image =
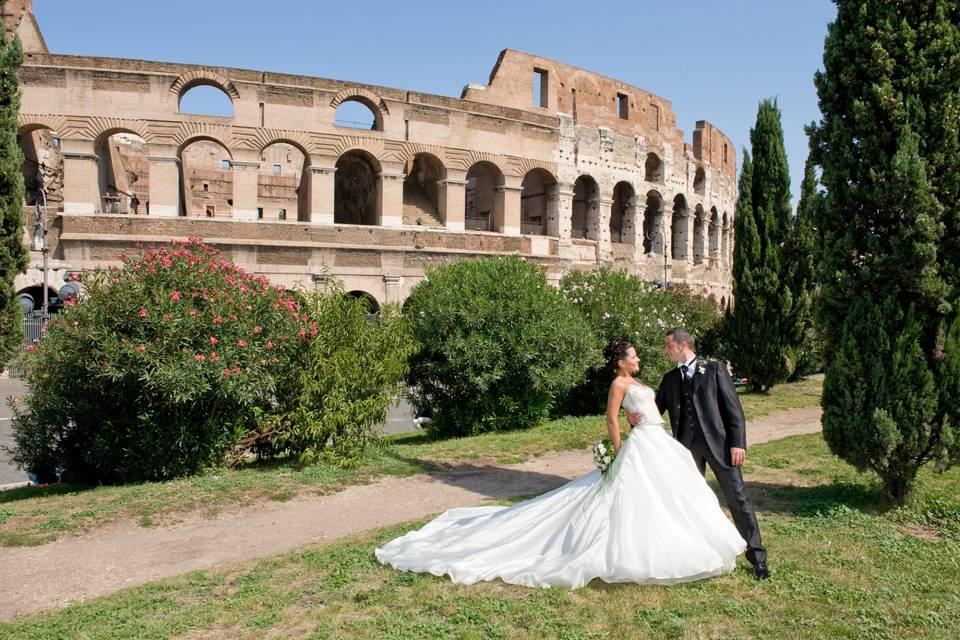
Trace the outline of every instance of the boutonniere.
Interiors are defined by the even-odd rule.
[[[708,363],[704,361],[699,361],[697,365],[697,372],[701,375],[705,375],[707,367],[709,363]]]

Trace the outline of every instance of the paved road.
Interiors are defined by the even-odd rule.
[[[0,439],[0,445],[13,446],[13,442],[11,434],[11,412],[6,400],[10,395],[22,395],[27,392],[27,388],[21,380],[11,379],[0,379]],[[389,434],[405,432],[415,430],[417,426],[413,423],[414,413],[412,408],[406,401],[402,401],[390,407],[384,427],[384,432]],[[0,450],[0,486],[7,484],[21,482],[26,480],[26,475],[12,464],[4,451]]]
[[[7,398],[12,395],[23,395],[27,389],[21,380],[11,379],[0,379],[0,445],[13,446],[11,431],[11,411],[7,403]],[[0,485],[25,481],[26,477],[25,473],[19,470],[10,462],[6,452],[0,449]]]

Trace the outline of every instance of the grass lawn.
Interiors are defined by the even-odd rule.
[[[367,482],[385,475],[403,476],[422,472],[432,465],[452,464],[467,460],[495,460],[502,463],[520,462],[547,452],[586,448],[605,432],[602,417],[556,419],[532,430],[491,434],[467,438],[433,441],[423,432],[392,436],[370,451],[358,465],[349,469],[332,464],[318,464],[302,468],[282,463],[259,465],[236,471],[222,470],[167,482],[98,487],[64,484],[41,489],[27,488],[0,493],[0,546],[42,545],[67,532],[80,532],[120,519],[135,519],[147,527],[183,513],[198,510],[212,516],[227,505],[242,505],[267,500],[289,500],[301,492],[328,493],[346,485]],[[748,420],[790,408],[817,405],[823,384],[818,379],[776,386],[769,394],[741,394]]]
[[[421,523],[412,523],[330,545],[308,547],[289,554],[149,584],[58,611],[22,618],[0,627],[0,637],[13,639],[218,637],[375,638],[403,639],[590,638],[955,638],[960,619],[960,468],[939,476],[924,470],[914,504],[909,508],[886,511],[873,476],[859,474],[827,451],[818,433],[754,446],[746,473],[770,556],[773,579],[760,583],[753,580],[743,559],[735,573],[698,583],[667,587],[605,584],[597,581],[575,592],[562,589],[532,590],[496,582],[463,587],[433,576],[397,572],[376,563],[373,548]]]

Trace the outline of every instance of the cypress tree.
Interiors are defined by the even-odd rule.
[[[796,214],[790,222],[790,231],[785,241],[783,252],[785,284],[789,289],[793,303],[785,329],[789,330],[788,338],[793,350],[791,358],[795,363],[790,380],[821,370],[822,351],[819,347],[819,341],[813,322],[813,310],[816,292],[815,277],[815,256],[816,252],[815,223],[816,210],[822,196],[818,191],[815,167],[812,157],[808,155]]]
[[[818,317],[828,356],[823,398],[825,438],[832,451],[861,469],[877,472],[892,503],[907,502],[919,467],[932,461],[941,470],[960,460],[960,370],[958,302],[960,259],[960,4],[946,0],[837,0],[838,13],[825,42],[824,71],[814,76],[823,119],[810,129],[812,149],[827,193],[815,215],[820,248]]]
[[[745,153],[744,169],[741,174],[735,224],[736,241],[733,267],[735,307],[730,315],[727,334],[730,358],[738,372],[748,378],[755,389],[764,390],[786,379],[792,368],[791,354],[796,350],[792,340],[795,333],[788,325],[793,302],[790,290],[783,286],[782,248],[791,228],[791,218],[788,168],[784,148],[780,113],[775,101],[765,100],[759,105],[756,123],[750,132],[752,160],[749,178],[745,181],[747,162]]]
[[[23,52],[19,39],[15,34],[10,39],[4,32],[0,46],[0,370],[21,347],[24,338],[22,312],[14,290],[14,278],[27,267],[28,257],[23,242],[23,209],[24,185],[21,169],[23,158],[18,139],[18,117],[20,101],[18,71],[23,61]]]

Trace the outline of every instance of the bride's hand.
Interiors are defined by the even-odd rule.
[[[643,418],[643,414],[639,412],[634,412],[636,413],[631,413],[627,415],[627,419],[631,426],[635,426],[641,423]]]

